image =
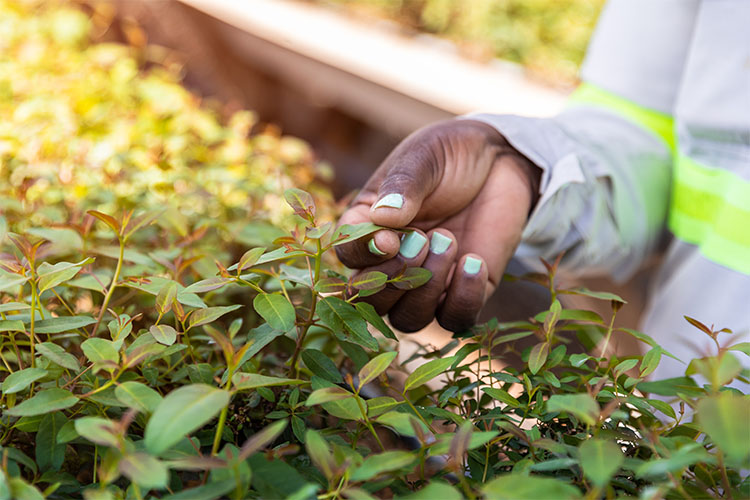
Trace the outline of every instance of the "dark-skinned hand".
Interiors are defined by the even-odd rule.
[[[495,129],[481,121],[454,119],[428,126],[412,134],[395,148],[358,194],[340,220],[339,224],[355,224],[369,222],[395,229],[409,229],[413,232],[381,230],[368,237],[337,247],[337,255],[346,266],[366,272],[378,269],[392,277],[407,265],[425,267],[433,273],[430,281],[417,289],[406,291],[389,286],[377,294],[363,299],[372,304],[380,314],[387,314],[393,326],[405,332],[414,332],[426,326],[435,318],[447,330],[462,331],[473,325],[484,303],[499,283],[507,263],[514,252],[537,195],[541,170],[511,147]]]

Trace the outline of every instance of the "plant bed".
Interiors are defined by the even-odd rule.
[[[335,208],[316,178],[317,168],[304,144],[267,130],[248,136],[253,116],[243,111],[223,121],[180,85],[174,70],[154,63],[147,69],[135,62],[145,55],[121,45],[88,45],[87,34],[94,17],[51,3],[0,2],[0,117],[0,169],[3,206],[0,266],[0,410],[0,499],[116,499],[373,498],[663,498],[748,497],[750,484],[740,471],[750,465],[749,397],[727,387],[732,380],[748,381],[739,360],[750,353],[747,345],[726,343],[732,334],[690,322],[717,342],[715,355],[686,364],[686,377],[664,381],[646,380],[667,351],[641,332],[611,327],[623,300],[612,294],[556,286],[556,264],[547,264],[548,274],[528,277],[547,286],[552,296],[549,310],[525,321],[509,323],[492,321],[461,334],[443,350],[426,350],[422,366],[407,372],[397,360],[398,340],[387,324],[361,299],[386,287],[415,288],[431,277],[423,268],[402,269],[397,275],[346,273],[332,256],[334,247],[378,230],[373,224],[334,227]],[[561,307],[560,295],[581,294],[612,303],[612,318]],[[645,343],[646,355],[633,357],[601,356],[613,334],[630,335]],[[520,357],[522,368],[493,369],[493,359]],[[588,347],[588,354],[568,354],[572,338]],[[515,340],[536,338],[535,346],[516,353]]]

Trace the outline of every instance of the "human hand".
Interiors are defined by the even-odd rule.
[[[484,303],[500,281],[507,263],[518,244],[529,213],[537,197],[541,170],[520,154],[491,126],[475,120],[449,120],[423,128],[411,135],[395,148],[369,180],[340,219],[339,224],[355,224],[369,222],[395,229],[414,229],[401,239],[402,232],[381,229],[372,236],[337,247],[337,255],[346,266],[366,272],[376,270],[394,277],[405,265],[425,267],[433,273],[429,282],[416,290],[405,291],[390,286],[375,295],[362,299],[372,304],[381,315],[387,313],[393,326],[405,332],[417,331],[436,319],[447,330],[461,331],[473,325]]]

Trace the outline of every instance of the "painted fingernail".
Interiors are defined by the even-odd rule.
[[[374,238],[369,241],[368,246],[369,251],[373,254],[380,256],[386,255],[386,252],[384,252],[377,247]]]
[[[419,232],[413,231],[413,232],[406,234],[402,240],[399,253],[405,258],[410,259],[416,257],[420,252],[428,240],[421,234]]]
[[[402,194],[392,193],[383,197],[379,200],[373,205],[372,210],[374,210],[383,207],[401,209],[403,205],[404,200]]]
[[[463,268],[465,273],[469,274],[474,275],[478,274],[481,269],[482,261],[476,258],[470,257],[466,257]]]
[[[430,251],[434,254],[440,255],[444,253],[450,246],[452,242],[451,238],[445,236],[438,232],[433,232],[430,243]]]

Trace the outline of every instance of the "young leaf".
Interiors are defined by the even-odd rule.
[[[291,188],[284,191],[284,198],[294,211],[295,214],[309,220],[314,218],[316,210],[312,196],[308,193],[300,189],[295,188]]]
[[[280,330],[285,332],[290,330],[295,327],[296,314],[293,305],[282,295],[262,293],[257,295],[253,301],[254,310],[272,327],[277,330]]]
[[[398,289],[407,290],[411,290],[420,287],[429,281],[432,276],[432,272],[427,269],[418,267],[412,267],[406,269],[401,275],[391,280],[391,284]]]
[[[510,406],[514,408],[520,407],[520,402],[506,391],[498,388],[486,387],[482,387],[482,391],[489,395],[489,396]]]
[[[373,233],[384,228],[368,222],[353,225],[345,224],[338,227],[334,232],[331,238],[334,246],[341,245],[356,240]]]
[[[240,259],[237,266],[237,270],[238,274],[242,271],[251,267],[255,264],[266,251],[266,247],[256,247],[245,252]]]
[[[152,335],[155,340],[160,343],[169,346],[173,345],[176,340],[177,336],[176,330],[172,327],[168,325],[164,324],[154,325],[149,328],[149,331]]]
[[[170,280],[161,288],[156,297],[155,305],[157,312],[161,315],[165,314],[171,310],[173,301],[176,299],[178,290],[177,283]]]
[[[120,235],[120,229],[121,231],[120,223],[113,217],[107,214],[94,210],[90,210],[86,213],[98,219],[104,223],[108,226],[118,235]]]
[[[213,277],[196,282],[186,287],[183,292],[186,293],[191,293],[198,294],[216,290],[235,280],[233,278]]]
[[[230,396],[228,392],[204,384],[194,384],[181,387],[168,394],[157,407],[147,424],[144,435],[145,446],[149,453],[157,455],[162,453],[170,448],[186,435],[199,428],[212,419],[225,406],[229,403]]]
[[[324,278],[315,283],[314,289],[318,292],[325,294],[338,293],[342,292],[346,290],[347,284],[342,280],[338,278]]]
[[[51,388],[42,390],[29,399],[25,400],[13,408],[5,410],[6,415],[22,417],[40,415],[68,408],[74,405],[78,402],[78,397],[66,390],[55,388]]]
[[[359,379],[359,386],[360,388],[373,380],[386,370],[397,356],[398,352],[386,352],[375,357],[371,360],[360,370],[358,375]]]
[[[384,273],[376,271],[370,271],[353,276],[350,280],[350,285],[354,288],[360,290],[368,290],[381,288],[385,285],[389,277]]]
[[[420,366],[409,375],[406,380],[404,386],[404,391],[415,389],[419,387],[445,371],[451,366],[455,358],[452,357],[438,359],[432,360]]]

